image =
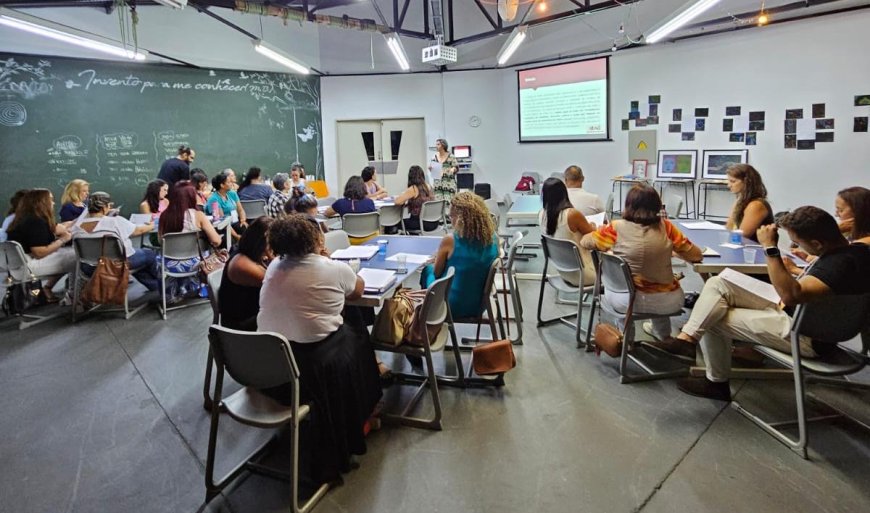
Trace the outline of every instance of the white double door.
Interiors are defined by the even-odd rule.
[[[423,118],[403,118],[401,119],[353,120],[337,121],[337,144],[338,188],[334,195],[340,196],[349,177],[359,174],[364,167],[371,165],[377,169],[378,181],[393,197],[406,190],[409,167],[417,164],[426,171],[427,167],[427,149],[425,133],[425,123]]]

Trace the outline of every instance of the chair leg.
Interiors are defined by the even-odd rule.
[[[591,341],[593,328],[593,324],[597,306],[600,300],[597,293],[593,293],[592,301],[590,307],[590,311],[585,344],[586,352],[593,352],[593,347]]]
[[[794,365],[795,383],[795,391],[798,421],[799,437],[797,443],[790,444],[795,451],[804,459],[808,459],[807,449],[808,439],[806,412],[806,396],[801,363],[799,355]]]
[[[204,377],[203,395],[204,401],[203,406],[206,411],[211,411],[215,406],[213,398],[211,396],[211,382],[213,363],[214,361],[211,346],[209,346],[207,358],[205,378]]]
[[[80,265],[77,260],[76,266],[73,272],[73,299],[71,315],[71,319],[74,324],[76,321],[76,313],[79,301],[79,285]]]
[[[544,325],[544,321],[542,317],[542,311],[543,301],[545,290],[545,286],[548,282],[547,275],[547,265],[545,264],[542,276],[538,302],[537,309],[537,320],[538,326]]]
[[[578,348],[582,347],[584,343],[582,339],[582,322],[583,300],[583,295],[581,291],[581,296],[578,300],[577,304],[576,325],[575,333],[576,347]]]
[[[167,318],[166,281],[166,277],[165,258],[161,257],[161,272],[162,294],[162,308],[161,313],[163,321],[167,319]]]

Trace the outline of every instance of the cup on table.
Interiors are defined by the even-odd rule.
[[[744,248],[743,253],[744,263],[749,264],[754,264],[756,259],[757,248]]]
[[[358,259],[351,259],[347,261],[347,262],[355,274],[359,272],[360,268],[360,260]]]
[[[378,247],[378,253],[381,255],[386,255],[387,251],[387,246],[389,241],[386,239],[380,239],[377,241]]]
[[[739,245],[742,244],[742,239],[743,235],[742,230],[736,229],[737,230],[732,230],[730,233],[730,243]]]
[[[407,273],[408,269],[407,268],[407,254],[400,254],[396,256],[397,262],[397,273],[402,274]]]

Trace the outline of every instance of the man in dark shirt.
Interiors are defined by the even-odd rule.
[[[787,230],[791,239],[807,253],[818,257],[799,278],[793,277],[785,267],[778,246],[777,225],[764,225],[757,232],[758,240],[764,248],[770,281],[782,302],[778,304],[747,289],[737,283],[751,278],[735,273],[712,278],[706,282],[689,318],[679,335],[655,344],[665,350],[682,355],[694,354],[694,344],[700,343],[705,358],[706,378],[688,378],[677,381],[679,389],[692,395],[730,401],[730,377],[732,340],[744,340],[768,346],[786,352],[792,351],[789,336],[792,320],[789,313],[793,307],[799,304],[820,300],[830,295],[870,294],[870,249],[865,245],[850,245],[839,231],[836,221],[825,210],[805,205],[779,219],[779,225]],[[800,337],[800,349],[802,356],[817,357],[810,338]]]
[[[183,180],[190,180],[190,164],[195,160],[195,151],[188,146],[183,145],[179,147],[177,156],[166,160],[161,166],[157,178],[163,180],[169,184],[170,188],[177,182]]]

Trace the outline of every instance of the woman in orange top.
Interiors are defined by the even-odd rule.
[[[684,295],[679,282],[674,276],[671,261],[672,253],[689,262],[701,262],[703,251],[690,241],[665,217],[661,217],[662,203],[659,195],[655,189],[647,185],[634,185],[627,195],[622,219],[600,227],[595,231],[585,235],[581,241],[581,247],[602,251],[610,250],[628,263],[636,290],[634,311],[638,313],[667,314],[679,312],[684,302]],[[607,291],[601,299],[618,312],[626,312],[630,296]],[[653,330],[656,337],[663,339],[671,334],[670,320],[666,318],[653,320]]]

